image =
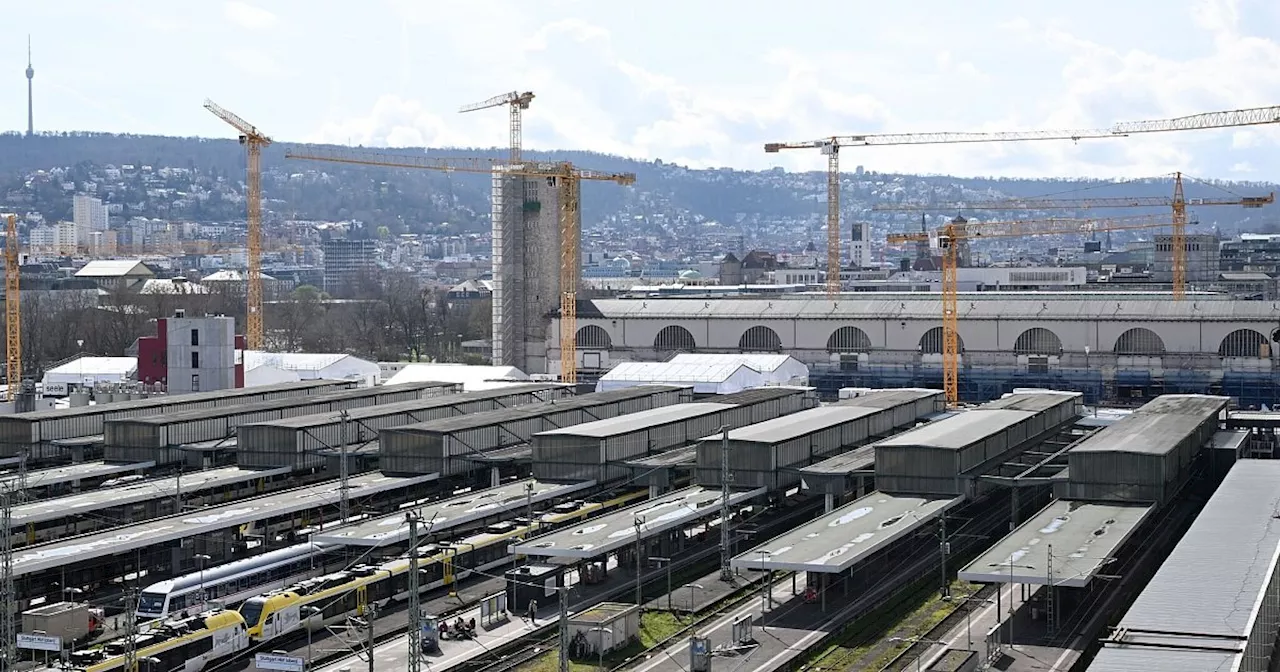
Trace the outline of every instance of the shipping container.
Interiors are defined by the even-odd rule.
[[[978,408],[955,414],[875,443],[876,489],[892,494],[952,496],[970,494],[966,477],[994,460],[1074,419],[1074,410],[1080,397],[1078,393],[1032,392],[1016,394]],[[1057,425],[1050,424],[1046,417],[1067,418]],[[1032,410],[1013,410],[1019,406]]]
[[[348,413],[346,444],[352,448],[376,442],[379,431],[387,428],[560,399],[572,394],[571,386],[553,383],[527,383],[480,391],[440,396],[355,409]],[[237,463],[243,466],[261,467],[292,466],[296,471],[325,468],[324,450],[342,447],[342,418],[327,412],[243,425],[238,428]]]
[[[537,432],[678,404],[691,398],[691,388],[666,385],[651,385],[587,394],[555,401],[529,404],[518,408],[490,411],[384,429],[379,432],[380,467],[385,473],[458,475],[474,469],[474,462],[462,458],[525,443]]]
[[[229,438],[242,425],[322,412],[339,412],[343,410],[449,394],[459,389],[455,383],[421,382],[366,388],[359,388],[295,398],[245,404],[224,408],[201,409],[146,417],[108,420],[104,423],[104,458],[113,461],[136,461],[153,460],[160,464],[180,463],[184,458],[179,446]]]
[[[1135,502],[1164,504],[1184,485],[1190,473],[1192,463],[1218,431],[1229,398],[1200,395],[1164,395],[1090,436],[1068,452],[1067,499],[1094,502]]]
[[[40,454],[37,448],[50,446],[53,441],[98,436],[104,434],[104,422],[108,420],[151,416],[199,409],[227,407],[258,402],[293,398],[353,388],[355,382],[321,380],[286,383],[179,395],[167,395],[145,399],[96,404],[87,406],[12,414],[0,416],[0,456],[14,456],[20,450],[28,450],[32,456]]]

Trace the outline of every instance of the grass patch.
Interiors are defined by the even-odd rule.
[[[687,625],[670,612],[654,611],[641,614],[638,641],[605,656],[601,667],[599,659],[577,661],[570,659],[570,672],[598,672],[609,669],[642,652],[673,635]],[[554,647],[531,661],[516,668],[517,672],[559,672],[559,647]]]
[[[850,626],[846,634],[809,661],[804,668],[811,670],[849,670],[857,663],[857,669],[880,670],[902,651],[910,646],[906,643],[886,644],[883,640],[889,637],[911,638],[924,635],[949,615],[958,604],[941,601],[935,582],[923,579],[910,593],[910,597],[899,602],[883,605],[861,617]],[[951,595],[966,595],[977,590],[971,583],[955,581],[951,585]],[[878,650],[883,651],[869,662],[863,660],[869,655],[875,654]]]

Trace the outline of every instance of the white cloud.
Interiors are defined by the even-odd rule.
[[[272,55],[260,49],[251,47],[235,47],[227,50],[223,55],[226,61],[246,74],[257,77],[278,78],[283,77],[289,74],[287,68],[276,60]]]
[[[224,3],[224,17],[229,21],[249,30],[264,30],[274,27],[278,21],[276,15],[265,9],[237,0],[231,0]]]
[[[766,49],[739,48],[727,59],[740,79],[698,77],[699,65],[676,44],[667,48],[682,55],[665,61],[635,47],[626,13],[592,12],[593,5],[565,1],[544,12],[513,4],[478,1],[426,10],[407,0],[393,0],[402,21],[420,35],[417,57],[441,74],[422,94],[380,97],[367,112],[335,114],[315,127],[311,137],[363,143],[492,146],[506,142],[506,115],[496,110],[456,116],[452,106],[515,89],[534,91],[538,96],[524,117],[526,149],[582,149],[703,166],[822,168],[824,159],[814,150],[764,155],[763,142],[811,139],[831,134],[955,130],[992,131],[1043,128],[1101,127],[1120,122],[1280,102],[1280,47],[1247,14],[1266,0],[1188,0],[1168,9],[1168,21],[1195,38],[1195,48],[1160,51],[1162,45],[1118,41],[1077,24],[1055,20],[1051,13],[1009,17],[960,44],[942,31],[953,30],[944,17],[913,32],[911,48],[857,40],[832,47],[824,40],[779,43]],[[1280,170],[1280,163],[1266,158],[1280,141],[1280,130],[1259,127],[1247,131],[1164,134],[1115,140],[846,149],[844,163],[882,170],[971,175],[1075,175],[1138,177],[1181,171],[1208,176],[1243,164],[1258,172]],[[708,41],[707,48],[731,50],[726,38]]]

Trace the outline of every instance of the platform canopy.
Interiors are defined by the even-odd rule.
[[[961,503],[963,498],[928,498],[912,496],[897,496],[873,492],[733,558],[731,564],[733,568],[830,573],[843,572],[861,560],[908,534],[945,511]]]
[[[1073,501],[1056,500],[960,571],[958,575],[959,580],[983,583],[1010,583],[1044,585],[1083,587],[1110,561],[1114,554],[1151,513],[1153,505],[1107,505]],[[1048,561],[1052,546],[1052,564]]]
[[[640,537],[644,539],[720,513],[721,493],[717,490],[694,486],[667,494],[655,499],[583,522],[576,525],[513,545],[512,553],[555,558],[589,558],[602,555],[636,542],[638,520]],[[731,493],[729,500],[732,505],[740,504],[765,493],[764,487],[754,490]]]
[[[422,523],[418,530],[424,535],[438,534],[466,523],[502,515],[516,516],[524,514],[527,506],[569,496],[586,491],[595,485],[594,480],[570,484],[543,483],[532,479],[524,479],[497,487],[472,492],[423,505],[416,510]],[[331,528],[311,536],[314,542],[376,547],[406,542],[409,537],[409,525],[405,518],[405,511],[411,507],[406,506],[396,513],[356,523]]]

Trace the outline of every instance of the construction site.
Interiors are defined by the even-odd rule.
[[[1280,553],[1275,354],[1280,318],[1274,301],[1242,301],[1189,286],[1188,207],[1266,208],[1274,193],[1188,200],[1180,173],[1168,198],[1021,199],[885,206],[944,218],[940,228],[890,233],[887,247],[941,252],[937,293],[854,291],[844,283],[840,152],[869,146],[1106,140],[1280,123],[1280,107],[1233,110],[1075,130],[833,136],[765,145],[765,152],[817,148],[827,159],[826,265],[818,286],[756,294],[630,295],[582,300],[582,183],[629,188],[637,175],[525,159],[521,131],[535,94],[517,91],[460,108],[460,113],[506,110],[510,132],[505,159],[441,158],[388,150],[296,144],[284,153],[292,161],[480,174],[491,180],[492,367],[399,362],[396,369],[247,386],[244,353],[270,351],[270,302],[263,299],[261,154],[272,138],[211,100],[204,107],[235,130],[246,153],[246,319],[176,314],[137,346],[137,379],[96,388],[70,382],[65,405],[22,377],[22,307],[15,216],[6,217],[7,394],[13,409],[0,417],[0,672],[45,668],[84,672],[442,670],[465,672],[880,670],[1271,670],[1280,630]],[[981,240],[1167,229],[1169,287],[1130,292],[960,291],[960,272]],[[1079,216],[1126,207],[1169,208],[1168,216]],[[166,367],[164,390],[142,380],[150,352]],[[1020,211],[1074,210],[1072,217],[1017,218]],[[971,220],[955,212],[1007,211],[1009,219]]]

